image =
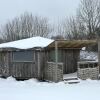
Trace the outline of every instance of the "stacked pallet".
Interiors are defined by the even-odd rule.
[[[47,65],[45,69],[45,80],[51,81],[54,82],[58,82],[63,80],[63,64],[62,63],[58,63],[56,67],[56,63],[54,62],[47,62]]]
[[[82,79],[83,80],[90,78],[91,79],[95,79],[93,80],[98,79],[99,75],[99,68],[97,62],[93,62],[89,61],[91,62],[87,61],[89,62],[78,62],[78,78]],[[95,66],[96,65],[98,66]]]

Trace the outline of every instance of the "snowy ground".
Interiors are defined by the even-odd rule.
[[[14,79],[10,77],[7,79],[0,79],[0,100],[100,100],[100,81],[95,81],[91,80],[81,81],[80,79],[80,83],[76,84],[64,84],[64,82],[56,83],[52,83],[40,82],[36,81],[38,80],[32,79],[25,81],[17,81]]]
[[[70,74],[65,74],[63,77],[63,79],[70,78],[77,78],[77,72]]]

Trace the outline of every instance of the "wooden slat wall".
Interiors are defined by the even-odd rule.
[[[80,49],[60,49],[61,53],[62,56],[61,56],[61,61],[59,61],[63,63],[64,66],[63,70],[64,74],[67,74],[67,73],[73,73],[73,72],[77,71],[77,62],[79,60]],[[50,61],[49,56],[50,56],[50,51],[48,51],[48,53],[46,53],[46,59],[47,59],[47,61]],[[48,54],[48,55],[47,55]]]
[[[35,57],[36,63],[36,68],[38,75],[38,79],[41,79],[39,80],[43,79],[44,68],[45,64],[45,53],[42,51],[37,51],[35,52],[36,58]]]
[[[13,52],[10,52],[9,59],[10,59],[9,62],[9,72],[10,70],[9,74],[14,77],[19,79],[23,79],[36,78],[41,79],[43,76],[43,69],[42,71],[44,64],[43,59],[44,61],[43,56],[44,58],[44,53],[40,51],[33,51],[33,59],[34,57],[33,62],[13,62],[12,58],[13,56]],[[39,58],[38,56],[39,54]],[[39,61],[39,65],[38,63]],[[41,74],[38,74],[39,73]]]
[[[13,52],[1,52],[0,55],[0,75],[5,76],[5,77],[12,76],[16,78],[23,79],[32,78],[36,78],[40,79],[43,78],[44,62],[44,52],[40,51],[35,51],[34,49],[33,54],[33,62],[13,62]]]
[[[0,55],[1,56],[0,59],[0,74],[4,75],[5,76],[11,76],[9,75],[19,78],[31,78],[35,77],[33,78],[43,79],[44,72],[45,68],[47,65],[46,66],[47,61],[50,61],[49,57],[50,51],[51,50],[45,52],[45,53],[42,51],[33,51],[33,55],[34,59],[33,62],[14,62],[12,61],[13,53],[11,52],[1,52]],[[65,74],[75,72],[77,69],[77,62],[79,58],[79,49],[69,49],[71,50],[65,49],[61,49],[62,52],[61,53],[62,57],[61,55],[61,62],[62,62],[64,66],[63,70],[64,68],[64,73],[67,73]]]
[[[98,58],[99,70],[99,74],[100,72],[100,39],[98,42]]]
[[[65,74],[69,73],[73,73],[73,72],[77,71],[77,63],[79,59],[80,50],[77,49],[73,50],[75,49],[72,49],[68,50],[62,51],[65,52],[65,55],[63,55],[65,59],[64,61],[63,59],[63,62],[65,66],[64,65],[65,69],[64,67],[64,72]]]
[[[73,69],[70,67],[73,67],[72,58],[73,60],[72,56],[73,58],[73,52],[69,50],[66,50],[65,53],[65,63],[64,61],[65,65],[65,73],[71,73]]]
[[[1,76],[3,76],[8,77],[9,75],[9,57],[8,59],[9,55],[9,52],[0,52],[0,72]]]
[[[13,77],[25,79],[26,77],[26,79],[29,78],[34,78],[32,77],[37,78],[38,77],[37,72],[37,66],[36,68],[35,63],[31,62],[12,62],[11,71],[12,72],[10,72]]]

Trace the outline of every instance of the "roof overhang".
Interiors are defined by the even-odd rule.
[[[48,48],[54,48],[55,46],[55,42],[57,42],[57,47],[60,48],[70,48],[68,49],[73,48],[79,48],[86,47],[92,45],[96,45],[97,44],[97,40],[57,40],[48,45]]]

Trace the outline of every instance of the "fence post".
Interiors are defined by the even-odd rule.
[[[57,74],[58,62],[58,44],[56,40],[55,43],[55,60],[56,64],[55,68],[56,68],[55,72],[56,74],[55,79],[56,77],[55,81],[57,82],[58,81],[57,78]]]

